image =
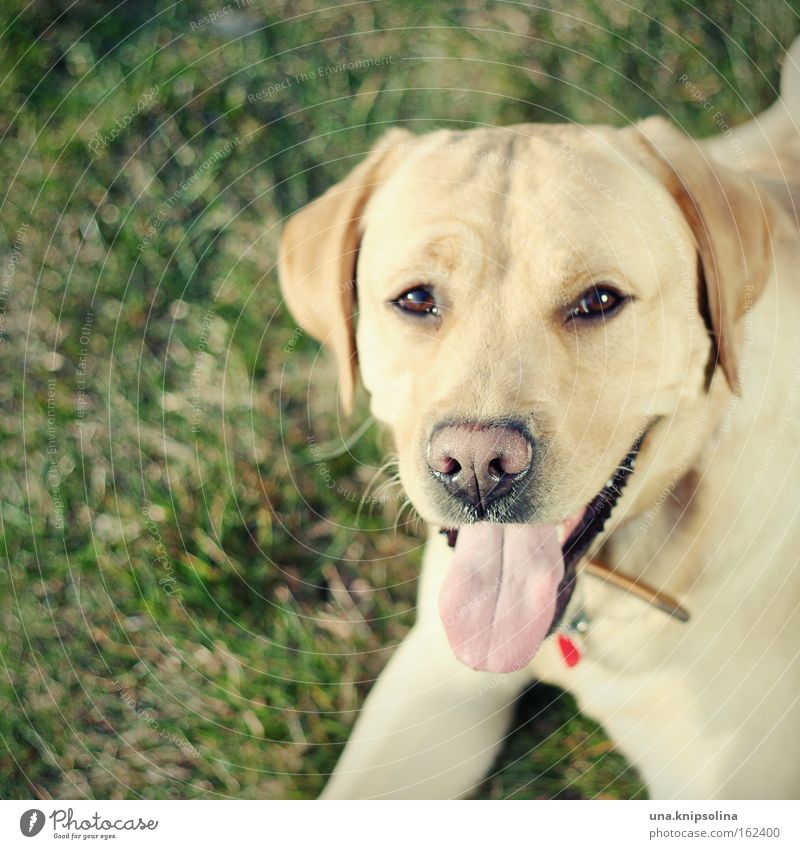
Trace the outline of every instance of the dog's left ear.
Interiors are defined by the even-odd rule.
[[[339,395],[345,412],[351,411],[356,386],[357,374],[354,316],[356,305],[356,261],[363,232],[362,214],[371,195],[386,177],[401,153],[401,141],[414,137],[405,130],[395,129],[385,134],[362,161],[341,181],[289,219],[284,228],[280,244],[279,273],[282,292],[289,308],[302,328],[334,352],[339,369]]]
[[[655,161],[658,175],[678,204],[694,235],[700,262],[701,306],[716,348],[716,359],[734,393],[740,393],[740,352],[735,329],[736,321],[754,305],[764,288],[772,270],[773,258],[771,235],[776,219],[776,210],[770,197],[758,191],[752,179],[747,173],[734,171],[711,160],[701,146],[662,118],[648,118],[628,130],[638,134],[637,140],[648,149],[650,162]]]

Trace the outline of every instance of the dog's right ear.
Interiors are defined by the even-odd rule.
[[[282,292],[288,306],[301,328],[332,350],[338,363],[340,400],[346,412],[351,411],[357,378],[357,359],[354,317],[357,299],[355,274],[358,251],[363,233],[362,214],[371,195],[393,169],[402,154],[401,142],[412,137],[407,131],[395,128],[382,137],[369,154],[347,177],[289,219],[284,228],[280,244],[279,271]]]

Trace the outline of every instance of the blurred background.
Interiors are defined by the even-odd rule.
[[[4,2],[0,55],[1,188],[0,267],[0,514],[3,565],[0,571],[0,797],[296,798],[316,795],[339,755],[364,695],[413,620],[422,531],[380,467],[391,445],[371,423],[363,396],[353,417],[343,419],[326,384],[334,370],[282,307],[274,269],[281,221],[346,173],[387,127],[398,123],[414,131],[529,121],[627,122],[661,112],[698,137],[744,120],[773,101],[783,50],[800,30],[799,0],[688,3],[678,0],[423,3],[416,0],[368,0],[340,5],[269,0]],[[579,715],[569,696],[538,686],[522,700],[515,731],[493,773],[476,792],[481,798],[629,797],[643,794],[638,778],[595,724]]]

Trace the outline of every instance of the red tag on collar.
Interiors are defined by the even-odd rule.
[[[580,650],[575,642],[570,637],[560,632],[557,636],[559,648],[564,658],[566,665],[571,668],[576,666],[580,661],[582,656]]]

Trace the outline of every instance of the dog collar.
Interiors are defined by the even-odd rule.
[[[629,577],[595,560],[590,559],[582,566],[588,573],[616,587],[632,593],[653,607],[682,622],[689,621],[689,614],[672,596],[662,591],[655,590],[643,581]],[[565,663],[570,668],[574,668],[582,660],[582,638],[589,629],[590,618],[581,604],[569,622],[563,625],[556,635],[557,643]]]
[[[669,594],[663,591],[654,589],[642,580],[630,577],[612,568],[593,559],[588,559],[583,567],[588,573],[620,589],[630,592],[645,602],[671,617],[686,623],[690,618],[688,612]]]

